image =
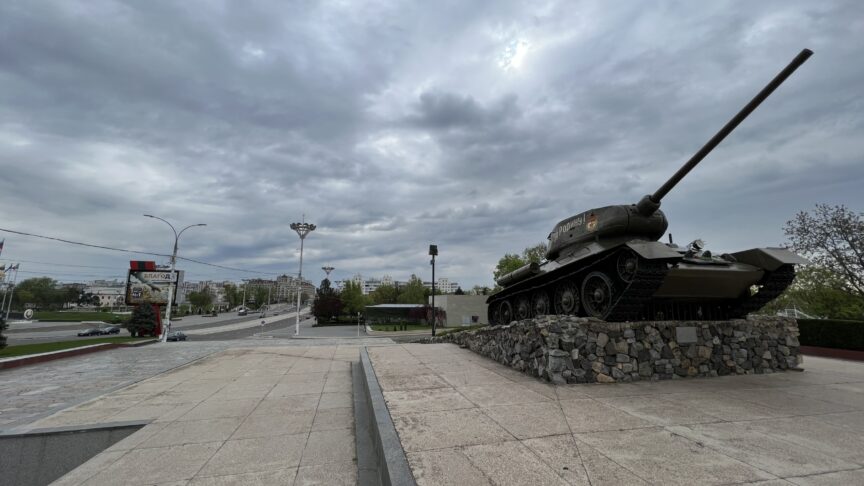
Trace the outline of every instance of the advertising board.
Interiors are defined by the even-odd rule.
[[[170,270],[130,270],[127,277],[126,296],[126,301],[127,305],[145,304],[157,304],[164,305],[168,303],[169,286],[172,283]],[[176,291],[174,294],[174,300],[176,303]]]

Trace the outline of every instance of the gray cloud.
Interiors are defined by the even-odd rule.
[[[558,220],[591,207],[634,202],[657,187],[804,46],[817,54],[663,201],[676,240],[702,238],[721,251],[781,243],[783,222],[818,202],[843,203],[862,211],[862,141],[862,7],[856,2],[658,3],[623,5],[604,2],[551,2],[538,7],[519,2],[451,2],[409,5],[377,1],[343,3],[257,2],[130,2],[104,0],[85,3],[7,1],[0,7],[0,203],[5,210],[0,225],[114,246],[169,252],[169,228],[139,215],[150,212],[180,223],[209,223],[184,234],[180,255],[266,272],[296,272],[300,241],[287,225],[305,215],[320,227],[306,240],[305,274],[321,279],[320,265],[333,264],[336,279],[353,275],[429,276],[427,244],[440,245],[439,273],[467,285],[491,283],[491,271],[500,256],[540,242]],[[8,236],[3,258],[116,266],[121,274],[128,256]],[[240,278],[249,275],[188,264],[189,278]],[[31,264],[32,271],[59,271],[46,265]]]

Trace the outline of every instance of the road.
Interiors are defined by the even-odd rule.
[[[214,317],[197,315],[172,320],[172,329],[181,331],[188,335],[189,340],[200,341],[216,341],[242,339],[259,336],[279,338],[294,338],[296,313],[287,312],[287,306],[279,307],[274,306],[263,318],[257,313],[250,312],[247,316],[238,316],[234,313],[224,313]],[[19,322],[11,324],[6,333],[8,345],[43,343],[60,341],[97,339],[103,336],[76,337],[79,331],[94,327],[102,327],[108,324],[89,322],[74,323],[70,322]],[[343,326],[313,327],[316,321],[311,316],[301,314],[300,337],[336,338],[357,336],[357,326]],[[124,328],[118,336],[129,336]],[[365,336],[365,331],[361,329],[360,336]],[[307,307],[302,314],[310,312]]]

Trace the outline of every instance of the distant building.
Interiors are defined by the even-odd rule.
[[[445,312],[446,318],[446,327],[452,327],[479,325],[488,325],[488,318],[486,301],[487,297],[482,295],[435,295],[435,306]],[[430,295],[429,300],[430,305],[432,300]]]
[[[390,275],[385,275],[380,278],[365,278],[360,274],[356,274],[349,280],[360,287],[364,295],[368,295],[374,292],[379,287],[383,285],[389,285],[397,288],[404,287],[409,282],[405,281],[395,281]],[[447,278],[442,277],[436,280],[436,293],[454,293],[459,286],[458,282],[452,282]],[[333,282],[334,288],[341,291],[344,287],[346,280]],[[424,281],[423,286],[431,290],[432,285],[431,281]]]
[[[110,307],[121,306],[125,304],[125,287],[101,287],[89,286],[84,289],[84,293],[89,293],[99,298],[100,306],[105,307]]]
[[[298,286],[301,288],[302,292],[313,298],[315,294],[316,288],[314,284],[310,281],[305,279],[298,285],[298,278],[287,275],[282,275],[276,278],[276,285],[274,291],[274,301],[283,302],[287,302],[295,300]]]

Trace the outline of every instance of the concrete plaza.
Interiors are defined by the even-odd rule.
[[[395,344],[387,339],[278,339],[185,343],[112,351],[0,372],[4,393],[0,406],[15,431],[136,421],[151,422],[56,481],[57,485],[356,484],[358,477],[351,367],[365,346],[409,464],[418,485],[585,484],[735,484],[790,485],[864,484],[864,363],[806,357],[803,372],[604,385],[551,386],[451,344]]]
[[[58,485],[124,485],[309,484],[356,484],[356,475],[351,366],[360,351],[358,346],[293,346],[281,347],[234,348],[143,381],[32,423],[30,429],[140,420],[153,420],[148,425],[94,457],[54,483]]]
[[[807,357],[804,372],[605,385],[551,386],[451,344],[409,345],[369,348],[369,355],[410,466],[419,485],[455,484],[464,485],[535,484],[565,485],[676,484],[734,484],[791,485],[864,484],[864,364]]]

